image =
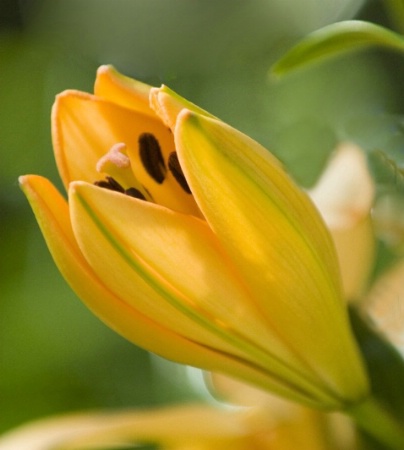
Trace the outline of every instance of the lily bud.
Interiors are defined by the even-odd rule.
[[[276,159],[258,143],[165,88],[150,90],[150,107],[145,103],[145,85],[130,81],[104,66],[99,72],[96,84],[96,96],[69,90],[58,96],[53,111],[53,139],[58,167],[69,195],[67,203],[47,180],[36,176],[21,177],[21,185],[33,208],[53,256],[63,275],[86,304],[109,325],[133,342],[169,359],[234,376],[261,388],[311,406],[327,409],[342,409],[363,400],[368,392],[368,382],[350,327],[342,292],[338,262],[329,232],[308,196],[293,182]]]

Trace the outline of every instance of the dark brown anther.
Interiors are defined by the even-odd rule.
[[[125,190],[113,177],[107,176],[105,180],[97,181],[93,184],[99,187],[122,193],[129,196],[139,199],[148,201],[147,199],[141,191],[133,187],[131,187]],[[147,190],[146,191],[148,194]]]
[[[125,189],[113,178],[108,176],[107,175],[106,180],[95,181],[97,182],[93,183],[97,186],[121,193],[125,193]]]
[[[168,167],[175,179],[182,188],[186,193],[191,194],[191,190],[190,189],[179,162],[178,157],[176,152],[172,152],[169,156],[168,161]]]
[[[132,197],[142,200],[147,200],[145,196],[137,189],[133,187],[129,188],[130,189],[125,190],[125,194]]]
[[[144,133],[139,136],[138,142],[139,146],[139,153],[142,164],[147,172],[156,182],[160,184],[164,181],[167,171],[160,146],[158,141],[153,134],[149,133]]]

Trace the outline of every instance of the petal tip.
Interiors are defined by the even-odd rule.
[[[110,72],[111,71],[115,71],[114,66],[113,66],[110,64],[105,64],[100,66],[99,66],[97,70],[97,75],[99,75]]]
[[[32,188],[35,184],[42,183],[47,183],[49,182],[46,178],[39,175],[27,174],[26,175],[22,175],[18,177],[18,182],[21,189],[24,190],[30,188]]]
[[[59,93],[55,96],[55,101],[60,101],[66,98],[70,97],[71,93],[75,91],[71,90],[67,89],[69,90],[65,90]]]
[[[28,180],[28,175],[22,175],[18,177],[18,182],[20,186],[22,186],[26,184],[27,184]]]
[[[185,121],[194,119],[196,122],[200,115],[186,108],[185,108],[181,110],[178,116],[178,121]]]
[[[164,84],[161,88],[151,88],[149,95],[149,101],[150,107],[162,121],[165,125],[172,129],[174,128],[178,112],[177,105],[173,103],[172,99],[168,94],[163,91]]]
[[[82,181],[72,181],[69,185],[69,194],[77,194],[81,189],[82,191],[83,186],[88,186],[89,184],[89,183]],[[91,184],[90,186],[92,186]]]
[[[27,196],[27,193],[30,189],[30,178],[33,176],[27,175],[23,175],[18,177],[18,184],[20,189],[21,189],[25,196]]]
[[[123,77],[123,75],[119,73],[119,71],[111,64],[104,64],[100,66],[99,66],[96,72],[95,88],[100,81],[100,79],[105,77],[110,78],[116,78]]]

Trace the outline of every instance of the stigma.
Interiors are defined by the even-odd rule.
[[[130,159],[127,154],[127,147],[125,143],[117,143],[112,146],[108,152],[99,159],[96,165],[96,171],[106,175],[104,179],[95,181],[94,185],[118,192],[139,199],[153,202],[153,199],[150,193],[138,180],[132,168]]]

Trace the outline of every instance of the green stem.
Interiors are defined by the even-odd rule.
[[[346,411],[346,412],[356,423],[361,429],[376,439],[390,448],[396,450],[404,450],[404,424],[401,426],[391,414],[387,411],[373,398],[370,398]]]

